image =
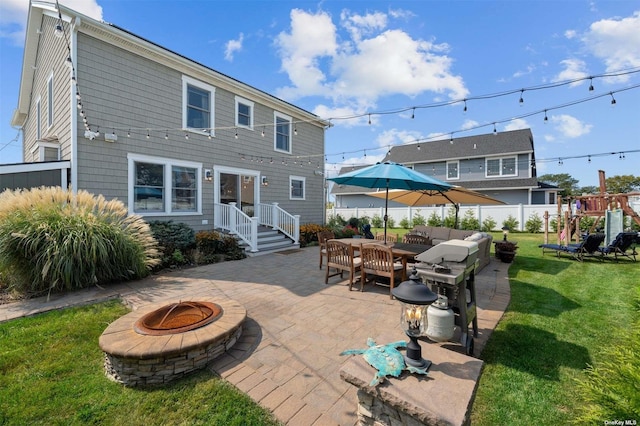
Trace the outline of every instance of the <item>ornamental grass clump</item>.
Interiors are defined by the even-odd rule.
[[[148,224],[138,215],[129,216],[127,209],[121,201],[115,200],[108,201],[101,195],[96,196],[84,191],[73,192],[56,187],[41,187],[28,190],[7,190],[0,194],[0,273],[7,288],[26,293],[39,293],[47,291],[70,290],[117,281],[135,279],[146,276],[157,261],[157,244],[150,231]]]

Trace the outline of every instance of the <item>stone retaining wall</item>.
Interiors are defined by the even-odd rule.
[[[223,354],[233,346],[242,334],[242,327],[239,327],[235,332],[207,345],[179,354],[166,357],[160,357],[148,359],[126,358],[106,353],[104,365],[107,377],[114,381],[129,386],[138,386],[161,385],[173,380],[184,376],[194,371],[204,368],[207,364]]]

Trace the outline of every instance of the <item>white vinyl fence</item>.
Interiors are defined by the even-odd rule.
[[[496,231],[500,229],[504,221],[511,216],[518,221],[518,230],[523,231],[526,222],[536,214],[544,222],[544,213],[549,212],[549,221],[557,218],[557,204],[532,205],[490,205],[460,206],[458,218],[458,223],[460,223],[468,210],[472,210],[476,219],[481,223],[486,219],[492,219],[496,224]],[[388,216],[393,219],[395,226],[399,228],[401,219],[413,220],[414,215],[421,215],[427,222],[433,212],[442,220],[448,216],[451,205],[433,207],[396,207],[388,209]],[[352,217],[361,218],[365,216],[371,218],[377,216],[383,219],[384,213],[384,207],[377,207],[373,208],[335,208],[327,210],[327,220],[338,214],[346,220]],[[630,203],[636,212],[640,212],[640,202]],[[563,212],[567,209],[567,204],[562,204]]]

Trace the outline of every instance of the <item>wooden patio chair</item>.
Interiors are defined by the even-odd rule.
[[[389,243],[394,243],[398,241],[398,237],[397,234],[393,234],[387,233],[386,238],[386,242]],[[384,241],[384,233],[379,232],[375,234],[375,239],[380,241]]]
[[[325,280],[325,284],[328,284],[329,277],[338,275],[339,274],[342,279],[345,271],[349,273],[349,290],[351,291],[356,276],[356,272],[360,270],[361,264],[361,258],[354,256],[354,250],[353,245],[333,239],[328,239],[326,243],[327,262]],[[336,271],[331,275],[331,269]],[[363,289],[363,285],[361,282],[361,292]]]
[[[327,256],[326,247],[326,240],[335,238],[335,234],[331,231],[326,230],[317,232],[317,236],[319,247],[320,254],[319,263],[319,269],[322,269],[323,258]]]
[[[400,280],[403,275],[403,264],[394,260],[394,258],[391,247],[386,246],[379,244],[363,244],[360,251],[360,256],[362,260],[361,265],[361,288],[366,281],[367,274],[374,275],[380,277],[385,277],[389,279],[390,297],[393,298],[391,291],[393,290],[396,280]]]

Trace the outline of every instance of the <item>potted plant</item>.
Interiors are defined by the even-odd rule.
[[[497,258],[506,263],[511,263],[515,256],[518,247],[516,242],[503,240],[494,242],[495,248],[495,254]]]

